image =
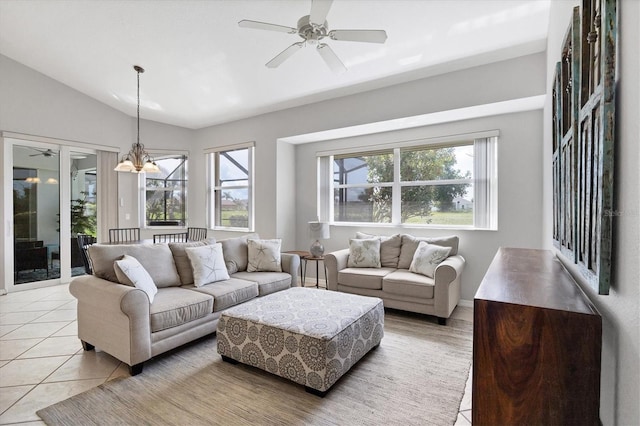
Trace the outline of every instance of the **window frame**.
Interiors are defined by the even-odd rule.
[[[187,171],[182,188],[184,196],[184,223],[176,225],[175,224],[161,225],[156,224],[152,225],[147,225],[147,202],[146,195],[147,189],[160,190],[164,188],[151,187],[147,188],[147,178],[154,179],[155,174],[148,174],[144,172],[139,173],[140,203],[140,218],[141,228],[146,229],[187,229],[189,217],[188,210],[188,191],[189,175],[188,171],[189,165],[189,151],[147,150],[154,158],[156,162],[162,159],[184,157],[185,165]],[[165,188],[164,190],[170,190]]]
[[[317,152],[318,180],[318,218],[336,226],[348,226],[461,229],[497,230],[498,217],[497,202],[497,154],[498,130],[478,133],[409,141],[400,141],[392,144]],[[429,186],[440,185],[473,184],[473,223],[469,225],[452,225],[402,222],[401,203],[402,188],[416,184]],[[472,179],[450,179],[418,181],[402,181],[400,174],[400,154],[408,150],[434,149],[473,145],[474,149]],[[335,189],[352,187],[392,187],[391,222],[356,222],[335,220],[334,199]],[[393,153],[394,178],[393,182],[344,184],[338,185],[334,184],[334,157],[354,157],[378,154],[380,153]]]
[[[211,229],[224,231],[247,232],[254,232],[255,226],[255,219],[254,210],[255,202],[254,198],[255,154],[255,142],[249,142],[208,149],[205,151],[207,190],[206,200],[207,210],[207,226]],[[222,210],[218,208],[216,203],[217,197],[217,191],[226,191],[237,189],[247,189],[247,227],[229,226],[225,226],[220,224],[222,220],[221,214]],[[225,186],[218,184],[220,180],[218,163],[222,153],[247,149],[247,184]]]

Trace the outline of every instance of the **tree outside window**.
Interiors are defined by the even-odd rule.
[[[338,222],[355,222],[460,225],[473,225],[473,163],[474,149],[473,142],[458,146],[397,148],[371,154],[342,156],[334,156],[334,220]]]

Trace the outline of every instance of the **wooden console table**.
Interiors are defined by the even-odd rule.
[[[543,250],[500,248],[488,270],[475,296],[474,306],[472,402],[472,418],[474,426],[485,425],[599,425],[601,346],[602,323],[600,315],[552,252]]]

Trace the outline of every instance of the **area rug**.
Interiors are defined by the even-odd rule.
[[[302,386],[255,368],[239,364],[233,365],[222,361],[216,350],[215,337],[208,337],[149,361],[145,365],[143,373],[137,376],[119,378],[36,412],[49,425],[299,425],[453,425],[456,420],[471,362],[472,350],[472,326],[470,322],[450,318],[446,326],[439,326],[432,317],[387,311],[385,315],[385,335],[379,347],[368,354],[335,384],[324,398],[307,393]]]

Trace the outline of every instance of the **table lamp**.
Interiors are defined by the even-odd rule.
[[[320,243],[319,239],[326,239],[330,238],[330,231],[329,224],[325,222],[313,221],[315,222],[308,222],[309,230],[309,235],[311,239],[315,239],[315,241],[310,248],[310,252],[313,257],[322,257],[324,253],[324,246]]]

